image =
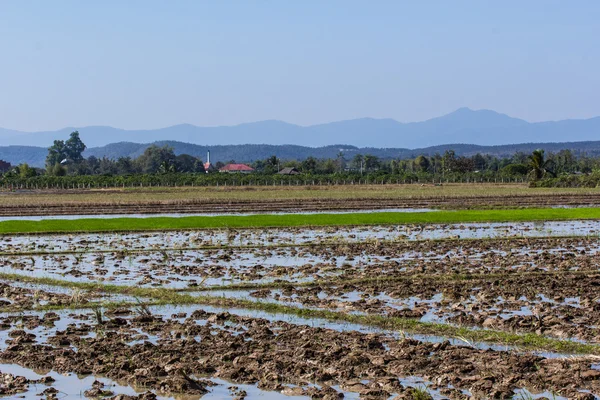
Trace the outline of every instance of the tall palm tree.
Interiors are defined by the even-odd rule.
[[[554,175],[551,169],[552,165],[552,160],[545,160],[544,150],[539,149],[533,151],[529,158],[529,163],[530,173],[534,180],[538,180],[544,178],[547,174]]]

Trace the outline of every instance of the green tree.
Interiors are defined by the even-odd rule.
[[[431,168],[434,174],[438,173],[443,172],[443,167],[442,156],[437,152],[429,159],[430,163],[430,170]]]
[[[171,164],[167,161],[163,161],[160,165],[157,172],[161,174],[173,173],[177,172],[177,170],[175,164]]]
[[[444,173],[448,172],[452,172],[455,170],[456,166],[456,155],[454,151],[455,150],[446,150],[442,158],[442,172]]]
[[[110,159],[104,156],[99,161],[98,173],[104,175],[113,175],[117,173],[117,169],[116,165],[113,160]]]
[[[66,174],[66,168],[61,164],[68,162],[77,164],[84,161],[82,154],[86,147],[84,143],[80,139],[78,131],[75,131],[70,134],[70,138],[66,142],[62,140],[55,140],[52,146],[48,148],[48,154],[46,158],[46,167],[49,174],[56,175],[56,172],[63,174]],[[63,168],[57,168],[56,165],[61,165]]]
[[[172,148],[168,146],[158,147],[160,146],[152,145],[145,149],[143,154],[136,159],[136,161],[142,173],[154,173],[158,172],[162,165],[166,165],[166,169],[170,171],[170,166],[174,166],[175,164],[176,157]]]
[[[100,161],[97,157],[93,156],[91,156],[85,161],[88,165],[88,169],[90,170],[91,174],[98,174],[100,169]]]
[[[69,160],[74,163],[78,163],[82,162],[84,158],[82,154],[85,150],[86,146],[80,138],[78,131],[75,131],[70,134],[70,138],[64,143],[64,151]]]
[[[119,157],[116,162],[116,167],[117,173],[122,175],[125,174],[130,174],[136,172],[134,164],[131,158],[129,157]]]
[[[378,169],[380,167],[380,163],[379,158],[373,155],[368,154],[364,156],[364,164],[367,171],[370,171]]]
[[[328,159],[324,161],[322,165],[322,172],[326,174],[331,174],[335,172],[337,168],[336,162],[335,161],[331,159]]]
[[[551,170],[551,161],[545,159],[544,149],[539,149],[533,151],[529,158],[529,169],[533,180],[539,180],[543,178],[548,174],[553,174]]]
[[[175,167],[178,172],[204,172],[204,166],[201,160],[193,156],[186,154],[183,154],[176,156],[175,163]]]
[[[566,173],[571,173],[577,170],[577,165],[576,158],[573,154],[571,150],[565,149],[560,151],[552,157],[553,163],[553,172],[557,174]]]
[[[414,161],[415,169],[418,171],[423,172],[427,172],[430,166],[430,162],[428,158],[423,155],[419,155]]]
[[[517,164],[524,164],[528,162],[529,158],[529,156],[525,153],[521,151],[517,151],[512,157],[512,163]]]
[[[46,166],[49,172],[51,172],[56,164],[60,164],[63,160],[67,159],[67,155],[65,146],[65,142],[61,140],[55,140],[52,146],[48,148],[48,154],[46,160]]]
[[[308,158],[304,160],[301,164],[301,168],[303,172],[308,173],[315,173],[317,169],[317,160],[313,157],[308,157]]]
[[[37,174],[34,168],[32,168],[26,163],[22,163],[24,164],[21,164],[17,167],[20,179],[25,179],[36,176]]]
[[[272,174],[277,172],[279,171],[280,161],[275,155],[273,155],[265,160],[264,159],[263,167],[263,171],[268,174]]]
[[[522,176],[526,175],[529,171],[528,166],[524,164],[508,164],[500,170],[503,175],[512,176]]]
[[[65,176],[67,173],[67,171],[65,167],[59,163],[56,163],[51,169],[51,175],[58,176]]]
[[[487,165],[487,162],[484,156],[483,156],[479,153],[478,153],[472,157],[472,160],[474,167],[475,170],[481,171],[485,169]]]
[[[336,157],[336,167],[337,169],[340,173],[344,171],[346,167],[346,160],[342,151],[339,151]]]
[[[364,159],[363,155],[359,154],[357,154],[353,157],[352,164],[353,168],[361,172],[362,173],[363,172],[364,164]]]

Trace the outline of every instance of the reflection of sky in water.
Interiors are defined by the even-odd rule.
[[[434,212],[439,210],[424,208],[396,208],[392,209],[362,210],[353,210],[331,211],[327,210],[321,211],[289,212],[232,213],[168,213],[146,214],[101,214],[79,215],[52,215],[30,216],[4,216],[0,217],[0,222],[7,221],[16,221],[20,220],[29,221],[56,220],[104,219],[127,218],[156,218],[160,217],[179,218],[199,216],[237,216],[260,215],[303,215],[326,214],[354,214],[358,213],[363,214],[398,212],[405,213]]]
[[[363,242],[367,240],[419,240],[453,238],[548,237],[571,236],[590,236],[598,235],[600,231],[600,221],[576,221],[523,222],[515,223],[471,223],[447,225],[427,225],[419,226],[409,225],[309,228],[214,230],[131,233],[113,233],[65,235],[13,235],[0,237],[0,252],[124,250],[174,248],[227,245],[232,246],[240,245],[259,246],[283,244],[302,244],[345,241],[350,242]]]
[[[597,234],[600,221],[564,221],[539,223],[493,224],[429,225],[421,228],[412,226],[390,226],[299,229],[164,232],[113,234],[47,235],[0,236],[0,263],[4,272],[48,277],[71,281],[103,281],[107,283],[178,288],[185,288],[196,283],[209,286],[246,282],[273,282],[281,279],[299,283],[314,280],[313,274],[302,272],[313,267],[320,268],[321,278],[338,277],[347,271],[364,272],[370,266],[398,262],[395,271],[402,271],[406,260],[438,259],[462,254],[462,246],[443,254],[432,251],[421,252],[417,249],[392,255],[362,254],[350,257],[329,255],[303,247],[293,247],[295,244],[320,243],[358,243],[373,240],[403,241],[410,239],[505,237],[536,237],[587,235]],[[568,251],[562,248],[533,249],[522,246],[514,251],[515,255]],[[254,246],[248,249],[202,249],[198,247],[216,245],[220,243]],[[587,254],[597,254],[600,250],[600,240],[597,244],[586,242],[584,247],[575,245],[575,249],[586,249]],[[469,261],[491,252],[501,255],[507,252],[490,250],[482,253],[475,251],[469,254]],[[9,256],[11,252],[37,252],[48,254]],[[86,252],[79,254],[51,254],[60,251]],[[291,247],[268,247],[279,244]]]
[[[65,399],[84,398],[83,393],[92,388],[92,384],[97,380],[105,384],[102,390],[110,390],[116,394],[122,394],[133,396],[148,391],[147,389],[135,388],[125,383],[121,384],[110,379],[91,375],[79,377],[75,374],[59,374],[53,371],[36,371],[13,364],[0,364],[0,371],[33,380],[42,378],[44,376],[50,376],[56,381],[51,384],[31,384],[27,392],[16,394],[15,398],[30,400],[39,400],[39,394],[49,387],[59,390],[58,399]],[[258,398],[266,400],[309,399],[309,397],[301,396],[287,396],[277,392],[264,391],[257,388],[257,385],[235,384],[221,379],[211,378],[213,379],[199,378],[211,381],[217,385],[206,387],[210,392],[202,396],[195,395],[157,395],[158,400],[186,400],[211,399],[220,399],[233,398],[228,387],[235,386],[240,390],[246,391],[248,399]],[[351,393],[345,393],[344,398],[359,399]]]

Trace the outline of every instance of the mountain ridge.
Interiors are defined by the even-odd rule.
[[[293,145],[323,147],[333,143],[347,143],[358,147],[399,148],[420,148],[451,143],[469,143],[486,146],[530,142],[563,142],[567,138],[571,141],[590,141],[600,138],[600,116],[587,119],[571,119],[555,121],[530,122],[490,110],[474,110],[464,107],[444,115],[417,122],[400,122],[390,118],[361,118],[304,126],[277,120],[257,121],[228,126],[215,126],[203,127],[190,124],[179,124],[163,128],[130,130],[101,125],[82,127],[68,127],[53,131],[24,132],[0,128],[0,145],[19,145],[50,146],[55,139],[66,140],[71,131],[78,130],[88,147],[98,147],[121,141],[137,143],[149,143],[166,139],[200,145],[241,145],[249,143],[268,143],[272,145]]]

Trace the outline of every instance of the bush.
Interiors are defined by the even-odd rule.
[[[510,164],[503,167],[500,171],[500,173],[505,176],[523,176],[527,175],[529,171],[528,167],[524,164]]]
[[[543,187],[548,188],[552,187],[565,188],[593,188],[600,187],[600,172],[595,172],[591,174],[581,175],[568,174],[570,175],[564,175],[554,178],[549,178],[530,183],[530,187]]]

